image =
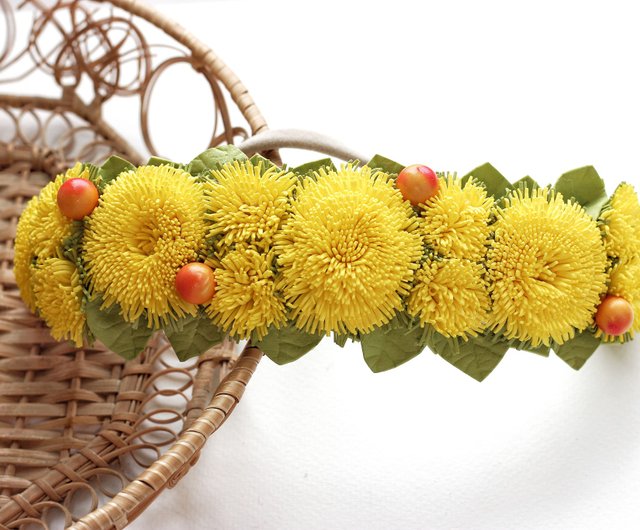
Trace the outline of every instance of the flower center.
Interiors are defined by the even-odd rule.
[[[132,238],[134,243],[134,247],[141,255],[150,256],[166,246],[166,242],[180,238],[181,224],[180,216],[175,213],[170,211],[157,210],[146,213],[147,215],[142,216],[136,231]],[[159,248],[158,246],[163,240],[165,244]]]
[[[368,247],[369,239],[366,233],[363,234],[354,228],[344,229],[340,230],[336,236],[335,241],[336,241],[331,250],[331,254],[332,258],[342,263],[353,263],[358,261],[366,254]]]

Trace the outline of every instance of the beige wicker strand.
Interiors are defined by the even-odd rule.
[[[77,477],[82,477],[83,470],[93,467],[98,461],[101,465],[106,462],[102,456],[109,458],[108,454],[112,449],[112,444],[100,433],[87,444],[83,446],[78,453],[66,460],[63,467],[57,466],[55,461],[51,463],[51,470],[39,478],[39,483],[45,482],[51,487],[56,488],[69,479],[69,472],[77,473]],[[34,483],[19,494],[12,497],[13,502],[6,503],[0,510],[0,523],[7,521],[17,516],[24,507],[32,505],[42,499],[44,495],[44,491],[38,483]],[[130,410],[132,406],[132,402],[123,400],[116,404],[110,412],[113,422],[108,427],[115,431],[113,423],[120,422],[123,415],[126,421],[131,421],[132,416]],[[120,393],[125,394],[140,387],[143,381],[142,377],[138,374],[131,376],[125,376],[120,386]],[[70,362],[64,367],[66,371],[57,377],[63,377],[84,372],[81,368]],[[146,350],[151,350],[154,345],[150,344]],[[137,364],[142,364],[144,360],[137,360]],[[107,411],[101,413],[108,417]]]
[[[13,54],[35,63],[29,71],[40,70],[54,78],[56,87],[63,89],[61,98],[15,96],[0,94],[0,118],[8,119],[10,138],[0,140],[0,529],[21,527],[31,522],[47,529],[46,512],[61,510],[66,527],[78,518],[70,509],[73,492],[88,491],[95,514],[84,518],[104,524],[90,528],[121,528],[136,517],[165,488],[174,486],[198,459],[201,448],[235,408],[262,354],[251,347],[235,365],[234,344],[226,343],[212,349],[194,363],[176,366],[166,362],[173,354],[165,338],[158,333],[138,359],[127,362],[99,345],[79,349],[53,340],[41,321],[27,310],[19,296],[12,269],[13,243],[18,216],[27,201],[54,176],[79,159],[97,162],[114,152],[140,164],[144,160],[103,116],[104,103],[113,96],[130,95],[146,98],[151,90],[150,81],[163,67],[151,63],[153,45],[148,44],[137,26],[145,18],[188,49],[175,60],[188,63],[208,79],[223,132],[214,131],[210,145],[247,137],[242,127],[232,127],[222,88],[227,90],[254,132],[266,129],[266,124],[243,84],[211,50],[150,8],[132,1],[70,0],[48,3],[26,0],[16,10],[29,3],[38,15],[33,20],[32,40]],[[77,26],[61,30],[61,42],[51,51],[39,48],[39,36],[47,24],[56,25],[56,18],[76,20]],[[121,79],[119,67],[132,56],[137,54],[138,75],[131,86]],[[87,103],[77,96],[75,80],[88,76],[94,87],[94,100]],[[129,53],[115,46],[105,33],[113,27],[135,42]],[[154,398],[172,395],[185,401],[183,409],[169,410],[166,405],[153,405]],[[153,464],[138,460],[137,451],[147,448],[159,456]],[[179,375],[188,380],[166,389],[157,381]],[[128,462],[133,459],[143,471],[136,480],[128,475]],[[114,489],[101,485],[100,477],[117,478],[123,487]],[[4,0],[0,0],[0,15],[11,17],[13,8]],[[103,47],[93,56],[84,46],[92,39]],[[146,441],[147,435],[166,435],[161,441]],[[115,495],[117,499],[98,509],[101,502]],[[56,121],[63,129],[51,136]],[[9,23],[9,40],[17,38]],[[95,9],[98,3],[116,10]],[[147,124],[141,119],[142,137]],[[7,57],[0,48],[0,62]],[[171,420],[178,426],[164,427]],[[125,17],[117,9],[130,12]],[[30,131],[24,124],[36,125]]]
[[[202,415],[188,430],[184,432],[174,446],[134,481],[125,488],[108,503],[83,518],[70,528],[77,530],[95,530],[120,529],[138,517],[144,509],[165,487],[174,485],[188,470],[193,464],[206,440],[221,426],[241,398],[245,388],[256,368],[262,356],[262,352],[254,347],[247,347],[232,370],[222,383]]]

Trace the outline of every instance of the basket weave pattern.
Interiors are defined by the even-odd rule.
[[[140,98],[140,136],[149,155],[155,152],[147,124],[149,96],[158,77],[172,64],[184,61],[208,80],[216,106],[216,122],[210,146],[248,136],[243,127],[233,126],[226,103],[228,96],[238,107],[252,134],[267,128],[265,122],[242,83],[208,48],[148,7],[129,0],[106,2],[60,1],[46,7],[35,1],[29,2],[37,12],[27,44],[16,51],[17,30],[13,10],[7,0],[0,0],[0,23],[4,14],[8,45],[0,47],[0,72],[9,71],[22,61],[34,61],[21,78],[36,70],[50,75],[59,90],[56,97],[0,94],[0,199],[0,529],[19,528],[31,523],[45,529],[53,519],[78,528],[122,528],[137,516],[164,488],[173,486],[197,460],[200,449],[236,406],[262,355],[256,348],[247,348],[237,360],[233,343],[225,342],[189,364],[178,364],[164,336],[156,333],[139,359],[128,362],[101,346],[78,348],[54,341],[42,321],[25,307],[18,292],[12,270],[13,244],[18,217],[26,203],[47,181],[77,160],[98,161],[115,152],[140,165],[144,158],[102,116],[103,104],[114,96]],[[159,28],[171,38],[173,56],[157,60],[140,27],[146,24]],[[60,28],[61,41],[50,50],[42,49],[38,36],[52,23]],[[75,91],[83,77],[93,84],[94,99],[87,103]],[[123,64],[134,61],[138,74],[125,81]],[[90,40],[98,38],[99,46],[89,47]],[[119,25],[119,37],[108,33]]]

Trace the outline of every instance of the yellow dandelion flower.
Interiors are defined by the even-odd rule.
[[[20,292],[21,296],[31,311],[35,311],[35,304],[33,292],[32,277],[32,262],[37,258],[32,240],[32,235],[39,229],[39,222],[37,214],[38,204],[38,198],[34,197],[27,204],[20,217],[16,230],[16,234],[14,250],[14,265],[13,269],[16,282]]]
[[[551,340],[561,344],[573,337],[576,329],[583,330],[591,324],[601,295],[606,289],[606,254],[598,226],[579,204],[564,202],[562,196],[546,189],[519,190],[506,200],[506,206],[496,209],[497,221],[493,226],[495,236],[487,255],[487,264],[493,308],[494,329],[503,331],[507,337],[531,342],[532,346],[549,345]]]
[[[601,219],[605,222],[605,244],[608,255],[623,261],[628,261],[640,255],[640,206],[637,195],[632,185],[623,182],[616,190],[611,199],[609,208],[605,209],[601,215]]]
[[[55,256],[65,239],[71,235],[74,221],[62,214],[57,204],[57,194],[63,183],[72,178],[78,178],[89,179],[89,170],[78,163],[74,167],[59,175],[42,189],[38,197],[37,206],[38,229],[33,232],[31,236],[34,252],[39,257],[46,258]]]
[[[51,335],[57,340],[71,339],[77,347],[82,346],[85,321],[85,316],[82,310],[82,301],[83,293],[78,270],[72,262],[58,257],[43,260],[33,271],[33,288],[36,305],[40,315],[51,329]]]
[[[420,206],[422,210],[421,232],[426,243],[443,256],[477,260],[482,259],[486,251],[486,246],[490,231],[488,224],[490,214],[494,201],[492,197],[487,197],[486,190],[471,179],[463,185],[461,179],[451,176],[439,179],[439,187],[436,195]]]
[[[416,282],[408,298],[408,313],[419,318],[421,325],[430,324],[441,334],[447,337],[461,337],[465,338],[469,335],[477,336],[487,325],[490,300],[484,275],[484,267],[480,264],[470,260],[454,258],[428,259],[416,274]]]
[[[204,219],[205,207],[203,188],[188,172],[168,166],[143,166],[134,170],[123,173],[105,189],[98,206],[87,223],[84,238],[84,257],[91,289],[103,295],[105,308],[119,303],[124,318],[132,323],[146,312],[149,326],[158,327],[173,315],[179,317],[196,312],[196,307],[183,301],[175,290],[175,276],[182,266],[197,259],[204,249],[206,227]]]
[[[264,169],[262,163],[255,165],[249,161],[241,162],[235,161],[225,164],[219,171],[211,171],[215,181],[207,181],[205,189],[208,212],[205,217],[212,223],[208,232],[208,237],[216,239],[218,248],[223,246],[230,247],[234,244],[252,244],[265,249],[272,243],[274,235],[280,227],[288,211],[289,200],[298,182],[296,177],[293,173],[280,170],[274,166]]]
[[[629,331],[630,337],[633,338],[634,334],[640,330],[640,257],[636,257],[630,261],[624,262],[620,262],[613,267],[610,274],[610,282],[607,294],[622,297],[632,305],[634,314],[634,319],[632,327]],[[598,327],[596,337],[602,337],[604,341],[609,342],[619,341],[624,342],[626,336],[613,336],[605,334]]]
[[[240,339],[249,339],[253,331],[260,340],[267,332],[268,327],[273,325],[278,329],[286,320],[285,302],[278,293],[281,282],[274,273],[275,257],[273,251],[264,252],[260,249],[240,246],[224,255],[221,260],[215,260],[212,264],[215,269],[216,284],[216,294],[205,310],[216,324],[230,334]]]
[[[422,242],[417,230],[417,219],[410,206],[384,173],[374,172],[368,167],[357,168],[349,164],[336,171],[321,170],[305,181],[292,205],[292,213],[276,241],[280,269],[284,279],[285,293],[297,326],[313,333],[335,331],[342,333],[366,332],[389,321],[402,306],[402,296],[407,294],[422,251]]]

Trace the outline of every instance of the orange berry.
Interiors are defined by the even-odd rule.
[[[438,179],[436,173],[428,167],[423,165],[411,165],[404,168],[399,174],[396,181],[396,186],[400,191],[404,199],[410,201],[413,206],[424,203],[438,192]]]
[[[194,304],[203,304],[211,300],[215,293],[216,283],[214,271],[210,267],[203,263],[197,262],[192,262],[182,267],[176,275],[175,284],[176,289],[179,295],[184,301]]]
[[[631,329],[634,319],[634,313],[632,305],[622,297],[607,295],[598,307],[595,318],[598,328],[606,334],[616,336],[622,335]]]
[[[86,216],[90,215],[98,204],[99,194],[97,188],[91,181],[81,178],[72,178],[63,183],[59,189],[57,195],[57,203],[59,208],[63,215],[74,220],[81,220]]]

